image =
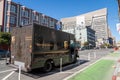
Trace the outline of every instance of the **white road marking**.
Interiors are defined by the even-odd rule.
[[[4,64],[5,63],[0,63],[0,64]]]
[[[12,71],[12,72],[2,79],[3,80],[5,80],[12,75],[15,71]]]
[[[11,70],[0,71],[0,73],[3,73],[13,71],[18,70],[16,69],[9,69]]]

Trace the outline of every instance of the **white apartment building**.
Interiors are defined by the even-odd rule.
[[[77,40],[79,36],[78,36],[80,33],[81,32],[76,30],[78,27],[83,28],[87,26],[87,27],[91,27],[91,30],[92,28],[95,32],[95,40],[99,42],[99,43],[103,42],[103,39],[106,43],[111,32],[110,31],[108,27],[107,14],[107,8],[102,8],[104,9],[100,9],[95,11],[90,12],[80,15],[66,18],[62,18],[61,21],[63,25],[62,28],[63,31],[70,32],[74,33],[77,37],[76,38]],[[76,31],[77,33],[74,32]]]
[[[83,47],[85,41],[86,42],[90,42],[88,43],[93,44],[94,47],[95,45],[95,31],[89,27],[86,27],[85,22],[85,17],[83,16],[77,16],[73,17],[65,18],[61,19],[61,21],[63,25],[62,26],[62,30],[69,33],[75,34],[76,41],[80,42],[81,43],[81,47]]]

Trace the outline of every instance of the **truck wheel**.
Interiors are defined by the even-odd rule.
[[[52,61],[47,61],[44,66],[44,71],[46,72],[50,72],[52,70],[53,66],[51,62]]]

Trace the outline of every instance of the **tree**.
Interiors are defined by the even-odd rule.
[[[105,43],[101,45],[101,48],[107,48],[111,47],[111,45],[107,43]]]
[[[84,47],[85,49],[89,49],[89,42],[84,42]]]
[[[0,44],[4,44],[10,46],[11,38],[11,34],[6,32],[0,32]]]

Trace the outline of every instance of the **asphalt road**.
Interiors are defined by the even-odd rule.
[[[63,69],[61,73],[59,68],[57,68],[52,71],[48,73],[45,73],[38,69],[33,71],[29,73],[22,72],[21,76],[21,80],[62,80],[67,77],[79,70],[82,69],[90,64],[103,57],[109,53],[113,51],[114,50],[108,49],[102,49],[98,50],[89,50],[79,51],[79,56],[80,56],[77,62],[78,63],[68,65],[63,67]],[[5,64],[5,60],[0,60],[0,80],[1,80],[9,75],[12,71],[7,72],[3,72],[1,71],[5,71],[13,69],[15,68],[9,67],[11,66]],[[18,71],[14,72],[13,73],[7,80],[18,80]]]

